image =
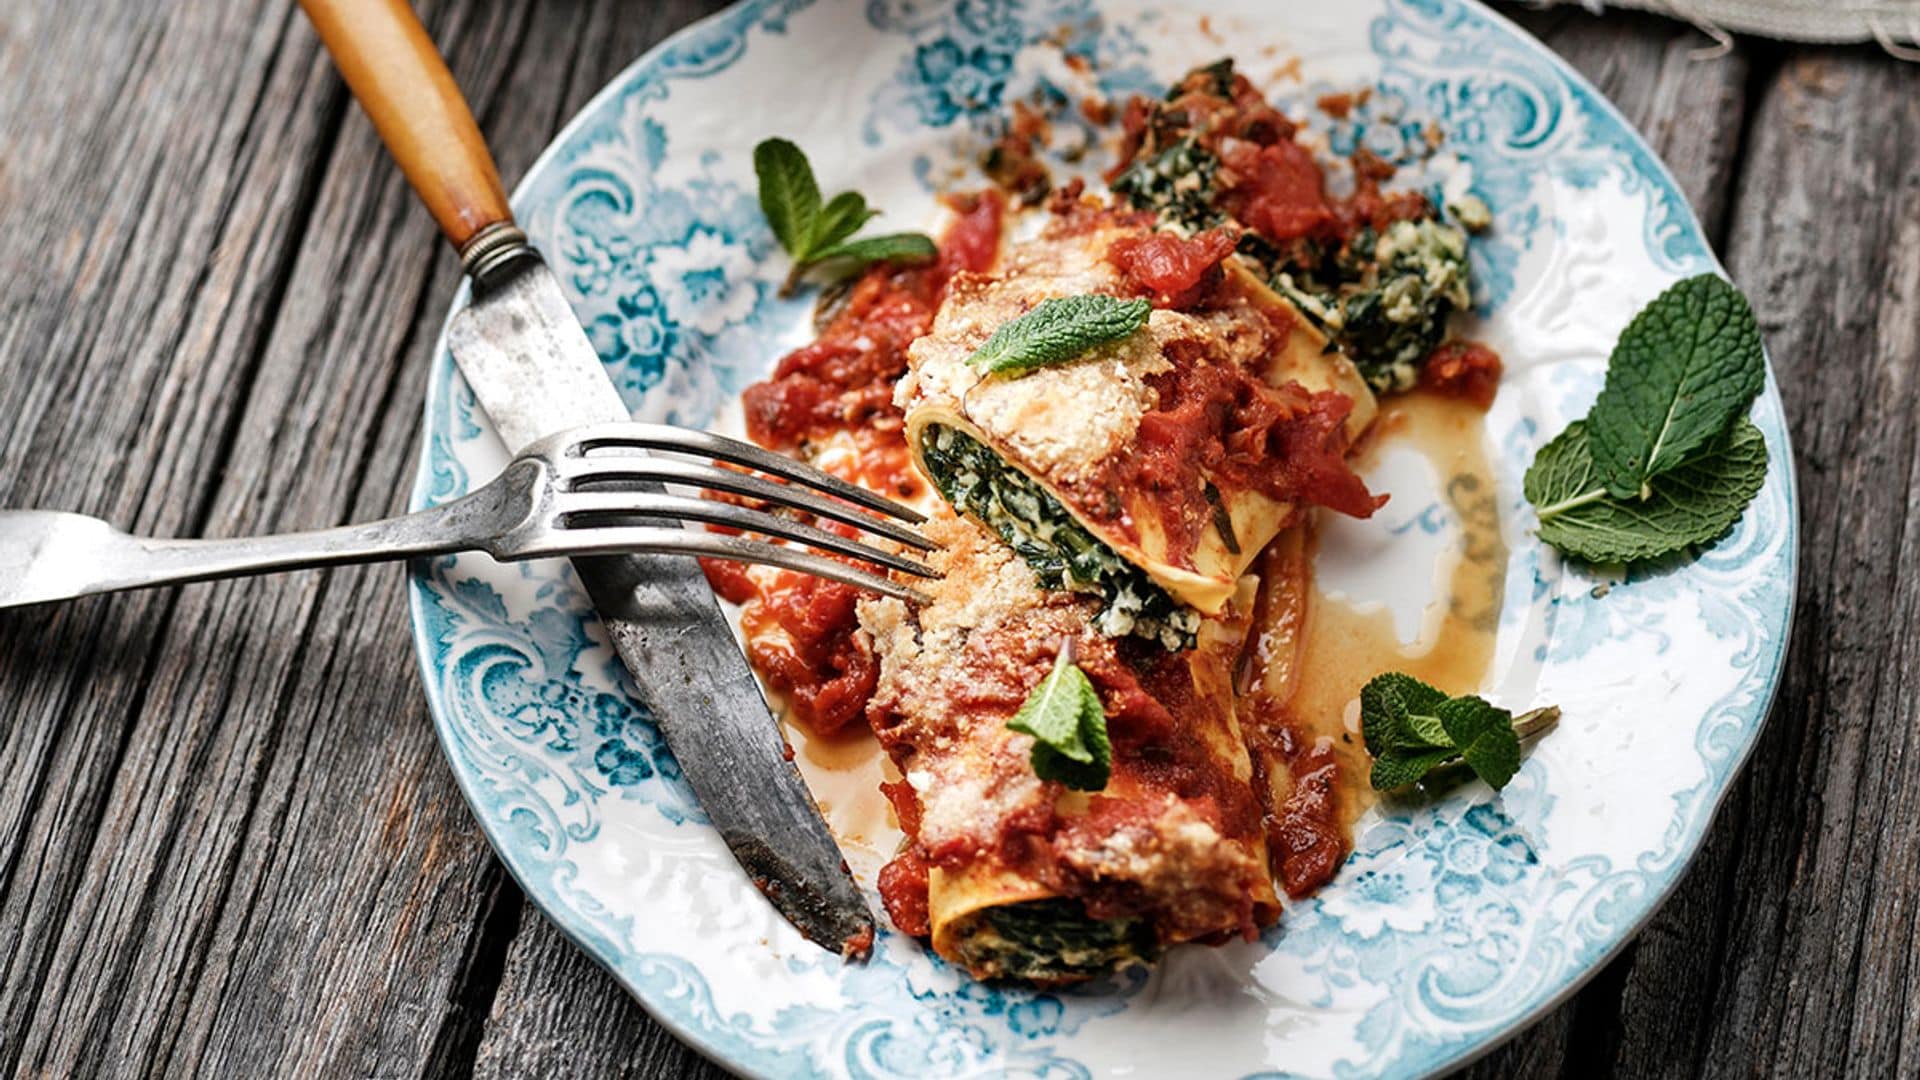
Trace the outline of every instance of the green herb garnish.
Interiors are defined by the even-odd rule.
[[[1104,790],[1110,776],[1111,758],[1104,708],[1090,680],[1073,661],[1068,641],[1057,653],[1053,669],[1033,690],[1007,726],[1010,730],[1034,736],[1035,742],[1029,759],[1036,775],[1043,780],[1056,780],[1073,789],[1092,791]]]
[[[1715,275],[1701,275],[1681,281],[1657,297],[1631,321],[1611,353],[1606,383],[1591,412],[1541,449],[1524,480],[1524,494],[1536,508],[1541,538],[1567,555],[1596,563],[1631,563],[1656,558],[1716,540],[1732,527],[1764,483],[1768,463],[1764,438],[1744,415],[1764,384],[1765,366],[1758,328],[1748,303],[1735,287]]]
[[[1524,481],[1525,495],[1539,510],[1541,539],[1562,551],[1597,563],[1632,563],[1714,540],[1731,528],[1763,484],[1767,468],[1767,451],[1761,432],[1742,416],[1729,434],[1646,483],[1646,498],[1614,498],[1603,486],[1591,454],[1590,421],[1578,421],[1540,450]]]
[[[753,153],[762,210],[777,240],[793,259],[793,266],[780,292],[789,296],[803,276],[817,267],[829,268],[842,277],[880,262],[910,264],[931,262],[939,254],[933,241],[921,233],[900,233],[854,240],[849,239],[879,211],[870,208],[861,194],[844,191],[824,203],[815,176],[802,150],[788,139],[772,138],[759,142]]]
[[[1648,497],[1650,480],[1675,468],[1728,432],[1763,388],[1765,365],[1760,336],[1751,307],[1738,289],[1723,279],[1708,273],[1675,284],[1635,316],[1622,333],[1612,353],[1605,385],[1587,419],[1588,442],[1599,478],[1614,497],[1625,499]]]
[[[969,363],[984,367],[988,373],[1017,372],[1067,362],[1098,346],[1127,337],[1147,324],[1152,304],[1144,298],[1126,300],[1104,295],[1080,295],[1047,299],[1023,315],[999,327],[969,358]]]
[[[1461,763],[1496,790],[1502,788],[1520,768],[1520,739],[1556,722],[1560,710],[1549,706],[1517,717],[1477,696],[1448,697],[1444,692],[1408,675],[1396,672],[1377,675],[1361,692],[1362,731],[1366,746],[1374,760],[1370,777],[1371,786],[1379,790],[1398,788],[1421,780],[1437,769]]]

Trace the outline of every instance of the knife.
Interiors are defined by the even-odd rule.
[[[460,257],[472,285],[472,303],[454,316],[446,333],[455,361],[512,453],[548,433],[586,424],[630,417],[552,273],[514,222],[492,157],[451,74],[406,0],[301,0],[302,7],[386,145]],[[875,925],[697,562],[675,556],[599,556],[573,559],[576,572],[702,806],[749,878],[806,938],[851,958],[867,954]]]

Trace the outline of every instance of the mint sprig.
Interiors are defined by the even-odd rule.
[[[830,246],[816,253],[813,258],[814,265],[847,262],[861,269],[878,261],[908,264],[931,262],[938,256],[937,248],[931,239],[921,233],[896,233],[864,238]]]
[[[1744,415],[1764,384],[1765,364],[1758,328],[1749,304],[1734,286],[1710,273],[1683,280],[1661,294],[1631,320],[1612,352],[1605,385],[1589,415],[1543,447],[1524,478],[1524,493],[1536,509],[1541,538],[1568,556],[1598,563],[1631,563],[1652,559],[1715,541],[1732,527],[1764,483],[1767,467],[1766,441]]]
[[[1539,510],[1539,537],[1559,549],[1597,563],[1633,563],[1714,541],[1731,528],[1763,484],[1767,469],[1767,451],[1763,436],[1750,421],[1737,417],[1731,433],[1646,483],[1646,498],[1619,499],[1604,488],[1590,452],[1590,421],[1576,422],[1539,452],[1523,483],[1526,496]]]
[[[1030,693],[1007,727],[1011,730],[1033,736],[1035,740],[1030,756],[1030,764],[1040,779],[1058,781],[1075,790],[1099,791],[1105,788],[1111,773],[1111,751],[1104,710],[1097,692],[1086,675],[1073,661],[1069,641],[1058,651],[1053,668]]]
[[[1433,771],[1461,764],[1496,790],[1508,783],[1520,766],[1520,739],[1548,727],[1560,717],[1558,708],[1536,709],[1518,718],[1477,696],[1452,697],[1412,676],[1394,672],[1377,675],[1361,690],[1362,735],[1373,762],[1369,783],[1378,791],[1398,788],[1426,779]]]
[[[798,146],[787,139],[769,138],[756,145],[753,156],[761,208],[775,237],[793,260],[793,266],[781,289],[781,295],[790,295],[805,274],[824,266],[844,277],[881,261],[911,264],[932,261],[939,254],[932,240],[921,233],[902,233],[848,242],[878,211],[869,207],[864,197],[856,192],[841,192],[825,203],[808,160]]]
[[[1727,432],[1755,398],[1764,384],[1765,364],[1758,327],[1750,306],[1738,289],[1719,276],[1704,274],[1678,282],[1641,310],[1623,330],[1611,355],[1605,385],[1587,419],[1588,438],[1598,477],[1615,498],[1648,498],[1652,479],[1675,468]]]
[[[1002,325],[969,357],[968,363],[984,367],[988,373],[1020,372],[1070,361],[1103,344],[1125,338],[1145,326],[1151,313],[1151,303],[1143,298],[1126,300],[1106,295],[1076,295],[1045,300],[1020,317]]]

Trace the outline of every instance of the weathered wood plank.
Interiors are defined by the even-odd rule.
[[[125,626],[130,610],[172,614],[125,635],[125,693],[94,706],[95,666],[79,649],[10,650],[0,667],[15,712],[6,741],[41,755],[50,794],[21,796],[10,849],[6,925],[23,947],[9,950],[0,1045],[6,1065],[47,1074],[202,1071],[222,1075],[390,1074],[464,1069],[487,1001],[469,1000],[469,982],[489,988],[518,901],[468,818],[435,747],[407,649],[400,570],[393,567],[223,584],[95,602],[102,627]],[[426,352],[456,276],[432,228],[356,114],[334,142],[345,98],[293,9],[227,14],[224,25],[267,24],[267,90],[219,124],[217,70],[239,68],[242,44],[202,32],[151,62],[209,97],[181,116],[158,110],[144,121],[231,132],[234,158],[272,172],[234,177],[229,202],[199,241],[134,251],[123,273],[186,280],[190,297],[248,266],[251,243],[277,242],[259,299],[215,297],[199,342],[188,310],[159,313],[177,339],[147,341],[154,390],[136,385],[124,412],[98,421],[104,469],[171,395],[197,404],[200,422],[154,439],[155,468],[124,482],[134,495],[176,476],[198,487],[153,498],[176,516],[142,526],[228,533],[313,526],[399,508],[410,479]],[[441,2],[428,15],[482,116],[524,132],[502,148],[523,163],[544,143],[555,107],[544,64],[525,64],[529,6]],[[74,346],[62,357],[78,390],[126,384],[112,375],[151,314],[129,311],[108,356]],[[8,460],[51,461],[71,392],[50,394],[15,434]],[[4,357],[21,387],[64,375],[13,321]],[[8,490],[8,502],[79,506],[134,521],[139,499],[78,501],[50,484]],[[192,131],[126,164],[124,146],[100,151],[117,168],[206,169],[174,160]],[[50,334],[96,330],[115,295],[82,294]],[[5,631],[29,643],[81,607],[7,617]],[[201,348],[231,348],[236,359],[211,382]],[[229,344],[219,319],[251,318],[252,338]],[[270,124],[316,133],[300,144],[261,136]],[[543,5],[550,24],[578,14],[577,5]],[[135,199],[126,216],[151,226],[152,208]],[[185,30],[139,24],[128,33],[166,36]],[[90,153],[91,142],[49,143],[54,150]],[[288,221],[284,234],[262,233],[262,219]],[[74,738],[97,715],[100,736]],[[90,221],[75,201],[64,220]],[[87,243],[116,242],[105,225]],[[126,107],[104,91],[101,109]]]
[[[49,8],[28,15],[9,42],[0,90],[8,173],[0,208],[0,262],[11,285],[0,297],[0,410],[10,419],[0,451],[0,502],[87,510],[155,532],[198,527],[218,479],[215,471],[277,301],[302,215],[282,211],[311,189],[301,160],[331,140],[339,98],[280,52],[288,17],[276,4],[236,1],[192,6],[124,6],[99,21],[63,18]],[[0,755],[0,985],[0,1068],[17,1064],[29,1022],[131,730],[140,718],[158,646],[176,602],[169,594],[148,594],[0,615],[0,698],[7,703]]]
[[[642,1080],[711,1080],[729,1075],[678,1041],[644,1013],[616,982],[588,959],[529,905],[513,944],[475,1066],[475,1076],[489,1080],[512,1080],[532,1076],[615,1077]]]
[[[1920,172],[1920,69],[1862,50],[1803,50],[1771,77],[1759,102],[1729,239],[1729,266],[1753,299],[1785,392],[1799,462],[1802,572],[1796,620],[1779,704],[1736,798],[1741,832],[1720,893],[1728,926],[1711,964],[1717,975],[1711,996],[1687,1004],[1710,1072],[1725,1073],[1772,1069],[1788,1074],[1911,1075],[1920,1067],[1920,919],[1920,854],[1911,839],[1920,833],[1920,572],[1920,420],[1914,409],[1920,340]]]

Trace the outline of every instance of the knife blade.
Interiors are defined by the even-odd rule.
[[[394,158],[457,252],[473,284],[472,301],[450,321],[447,337],[456,362],[511,451],[570,426],[630,418],[553,274],[514,225],[494,161],[450,72],[406,0],[301,0],[302,6]],[[666,556],[600,556],[572,562],[638,690],[711,822],[756,887],[808,939],[851,958],[867,953],[875,925],[704,576],[691,558]]]
[[[791,758],[759,688],[702,572],[690,558],[668,556],[579,557],[571,560],[614,644],[712,823],[756,886],[810,940],[844,953],[862,953],[874,924],[827,827]],[[549,268],[536,257],[522,257],[497,280],[475,288],[473,302],[452,318],[446,336],[454,358],[511,450],[516,451],[546,434],[587,423],[630,417]]]

